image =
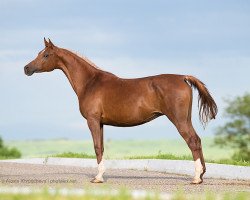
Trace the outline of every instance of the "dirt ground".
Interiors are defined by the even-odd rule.
[[[59,166],[53,166],[28,164],[6,163],[0,163],[0,184],[3,186],[30,186],[39,187],[43,186],[56,187],[65,187],[84,188],[92,190],[93,189],[106,187],[114,189],[119,189],[123,187],[134,190],[142,190],[166,192],[169,193],[178,190],[183,190],[186,192],[202,192],[206,191],[219,192],[228,191],[232,192],[237,191],[246,191],[250,192],[250,181],[249,181],[214,179],[204,179],[203,183],[199,185],[194,185],[190,184],[192,177],[188,176],[174,174],[155,172],[132,170],[113,170],[107,169],[105,175],[104,174],[105,183],[101,184],[94,184],[89,181],[96,175],[97,169],[91,168],[87,168]]]

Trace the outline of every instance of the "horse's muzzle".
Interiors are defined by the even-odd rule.
[[[24,68],[24,72],[27,76],[31,76],[34,72],[34,71],[30,66],[26,65]]]

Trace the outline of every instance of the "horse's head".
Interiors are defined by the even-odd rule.
[[[50,40],[50,38],[48,42],[44,37],[44,41],[45,47],[42,51],[41,50],[38,54],[36,58],[24,67],[24,71],[26,75],[30,76],[34,73],[47,72],[53,71],[54,69],[58,68],[59,62],[60,61],[58,55],[57,56],[58,47],[55,46]]]

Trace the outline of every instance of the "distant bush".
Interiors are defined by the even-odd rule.
[[[10,148],[4,145],[4,143],[1,137],[0,138],[0,159],[5,159],[20,158],[21,156],[21,152],[17,149],[14,147],[15,148]]]
[[[235,153],[232,157],[233,160],[250,162],[250,93],[244,94],[246,95],[236,97],[233,99],[226,100],[227,106],[225,110],[225,115],[228,119],[224,126],[219,127],[216,132],[215,144],[222,146],[220,147],[226,146],[230,146],[235,149]]]

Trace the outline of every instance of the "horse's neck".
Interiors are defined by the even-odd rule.
[[[66,50],[61,50],[61,52],[59,56],[61,58],[63,65],[60,67],[67,77],[71,85],[78,97],[84,92],[86,86],[90,80],[94,77],[97,72],[97,70],[84,60],[71,52],[70,52]]]

